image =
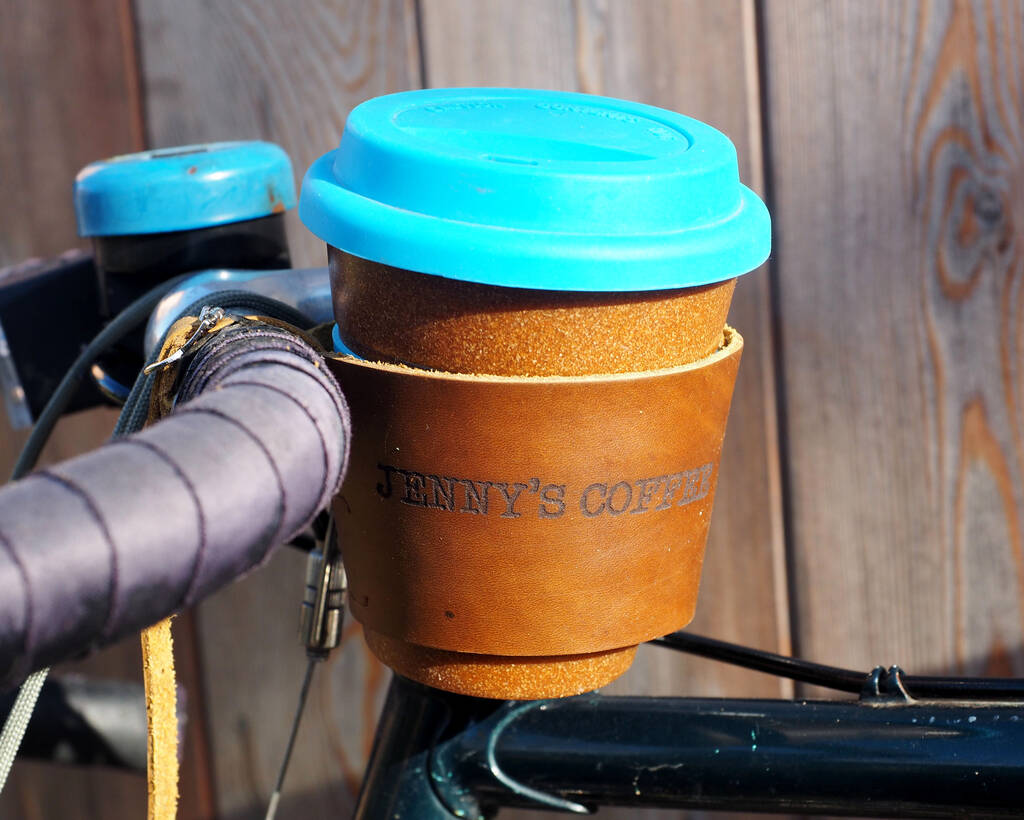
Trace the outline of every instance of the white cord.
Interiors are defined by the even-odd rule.
[[[22,684],[16,699],[0,734],[0,792],[4,787],[34,710],[40,692],[49,670],[45,668],[31,674]]]

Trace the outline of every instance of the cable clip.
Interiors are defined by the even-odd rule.
[[[347,588],[346,574],[338,545],[333,514],[328,517],[326,532],[307,559],[306,588],[301,610],[300,637],[310,657],[324,657],[341,642],[341,637]]]
[[[888,670],[880,666],[876,667],[868,674],[861,691],[860,698],[861,702],[880,703],[911,703],[915,700],[906,689],[904,672],[899,666],[893,665]]]
[[[168,356],[145,367],[143,372],[146,376],[157,370],[165,368],[181,360],[224,318],[225,312],[223,308],[219,307],[204,306],[199,314],[197,327],[183,344],[176,350]]]

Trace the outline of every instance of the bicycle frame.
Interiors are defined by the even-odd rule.
[[[527,807],[585,813],[600,805],[876,816],[949,817],[970,815],[1019,816],[1024,782],[1024,704],[974,704],[905,700],[900,694],[883,694],[848,702],[582,696],[558,700],[500,703],[439,692],[395,675],[391,685],[355,814],[357,820],[386,817],[431,820],[483,817],[498,807]]]

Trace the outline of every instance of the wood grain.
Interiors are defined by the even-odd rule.
[[[0,0],[0,245],[0,266],[34,256],[46,257],[79,245],[70,190],[75,173],[92,160],[143,149],[143,112],[139,93],[132,9],[129,0],[96,0],[90,3],[24,3]],[[22,761],[16,764],[0,802],[0,817],[40,818],[137,816],[146,809],[145,776],[95,769],[77,769]],[[201,732],[202,696],[194,666],[189,613],[177,618],[175,631],[179,678],[188,691],[190,712],[181,782],[181,812],[188,817],[210,816],[210,777],[203,764]],[[41,464],[52,463],[98,446],[110,435],[117,413],[98,409],[63,419],[41,457]],[[71,673],[142,681],[139,641],[134,636],[84,661],[59,666],[54,674]],[[27,434],[10,430],[3,412],[0,433],[0,473],[7,477]]]
[[[412,3],[316,0],[288,3],[260,0],[207,3],[197,0],[137,0],[148,124],[153,145],[162,146],[221,139],[265,138],[279,143],[290,154],[298,180],[314,158],[337,145],[349,109],[363,99],[419,85],[419,59]],[[303,587],[303,556],[291,552],[201,606],[197,620],[219,817],[262,819],[285,744],[306,661],[297,637],[298,609]],[[349,627],[344,646],[316,673],[309,705],[292,761],[279,817],[344,816],[351,810],[389,675],[366,651],[357,628]],[[290,215],[289,230],[296,265],[325,265],[325,248]]]
[[[1018,3],[950,2],[894,4],[801,2],[765,5],[765,61],[780,293],[781,361],[786,404],[786,446],[798,645],[802,653],[820,661],[863,667],[895,663],[919,672],[1024,673],[1024,558],[1020,523],[1024,508],[1024,451],[1022,447],[1024,215],[1024,157],[1021,47],[1024,10]]]
[[[77,169],[96,158],[141,148],[141,120],[132,70],[131,27],[128,4],[122,0],[103,0],[89,4],[27,4],[11,0],[0,1],[0,266],[34,256],[47,257],[81,244],[77,236],[70,186]],[[66,817],[109,818],[111,806],[133,806],[144,812],[146,784],[143,776],[98,769],[77,769],[17,760],[0,801],[0,817],[31,820]],[[109,410],[80,414],[60,423],[40,461],[50,463],[98,445],[108,436],[114,422]],[[65,665],[57,670],[142,681],[138,639],[129,639],[83,662]],[[6,414],[0,410],[0,474],[6,479],[27,434],[9,429]]]
[[[711,123],[730,136],[737,146],[742,179],[760,191],[763,187],[756,48],[752,3],[741,0],[714,4],[666,0],[632,4],[590,1],[505,3],[498,0],[422,0],[425,77],[430,85],[503,85],[543,87],[623,97],[676,110]],[[789,637],[781,518],[767,269],[760,270],[740,279],[729,320],[745,335],[746,347],[731,412],[694,631],[778,651],[789,651]],[[778,697],[792,690],[779,680],[643,646],[631,671],[607,690],[611,693]],[[625,818],[680,817],[679,813],[604,808],[602,816]],[[546,813],[507,811],[501,817],[518,818],[550,816]]]
[[[92,3],[24,3],[19,0],[0,0],[0,229],[0,267],[34,256],[52,256],[78,243],[70,184],[80,167],[95,159],[142,148],[141,118],[135,85],[130,8],[128,0],[98,0]]]
[[[280,143],[290,155],[298,183],[314,158],[337,146],[349,108],[369,97],[418,85],[418,55],[412,4],[398,0],[304,0],[286,3],[258,0],[206,3],[195,0],[137,0],[149,135],[154,146],[161,147],[203,141],[266,138]],[[292,212],[289,216],[289,236],[296,266],[326,265],[326,251],[323,243],[307,232]]]

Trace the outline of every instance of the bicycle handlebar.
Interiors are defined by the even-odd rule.
[[[340,390],[315,350],[291,333],[265,324],[226,328],[199,353],[183,379],[178,406],[171,415],[138,434],[113,441],[98,450],[35,473],[0,490],[0,657],[7,665],[0,669],[0,687],[12,686],[33,670],[112,642],[196,602],[263,562],[276,547],[304,528],[337,491],[346,467],[350,436],[348,410]]]

